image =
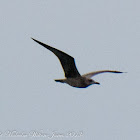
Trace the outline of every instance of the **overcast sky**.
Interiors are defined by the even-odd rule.
[[[63,140],[133,140],[140,140],[140,50],[140,1],[136,0],[46,0],[4,0],[0,2],[0,57],[0,109],[1,113],[0,118],[0,139],[4,140],[27,139],[32,139],[33,136],[40,140],[44,139]],[[68,85],[54,82],[54,79],[64,78],[64,74],[58,59],[55,55],[32,40],[32,37],[67,53],[75,58],[78,70],[82,74],[96,70],[102,70],[106,69],[123,71],[129,73],[119,74],[114,74],[108,73],[99,75],[93,78],[102,85],[93,85],[84,89],[73,88]]]

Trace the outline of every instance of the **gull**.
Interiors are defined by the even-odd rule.
[[[30,39],[32,39],[36,42],[43,46],[47,49],[54,53],[58,58],[60,62],[64,72],[66,78],[64,79],[58,79],[54,80],[57,82],[65,83],[73,87],[81,88],[85,88],[93,84],[97,84],[99,85],[100,83],[95,81],[92,79],[90,78],[98,74],[103,73],[109,72],[110,73],[124,73],[120,71],[110,70],[103,70],[91,72],[83,75],[81,75],[78,71],[76,67],[75,60],[73,57],[67,54],[66,53],[59,50],[50,46],[39,41],[33,38]]]

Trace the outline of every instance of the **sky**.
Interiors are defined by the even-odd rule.
[[[140,7],[139,9],[140,1],[136,0],[58,0],[11,0],[0,1],[0,56],[0,109],[1,113],[0,118],[0,139],[5,140],[25,139],[26,140],[35,139],[40,140],[44,139],[61,140],[125,140],[140,139],[140,74]],[[64,78],[64,74],[58,59],[55,55],[32,40],[31,37],[43,42],[67,53],[75,58],[77,68],[81,74],[103,69],[117,70],[127,72],[122,74],[114,74],[108,73],[99,75],[93,78],[101,85],[93,85],[84,89],[74,88],[64,84],[55,82],[54,79]]]

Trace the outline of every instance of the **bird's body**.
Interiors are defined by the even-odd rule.
[[[84,88],[88,87],[90,84],[91,86],[90,81],[92,81],[92,79],[89,79],[85,77],[79,76],[81,77],[71,78],[62,79],[54,80],[57,82],[66,83],[71,86],[73,87]],[[96,82],[96,84],[100,84],[98,83]]]
[[[32,38],[33,40],[46,48],[54,53],[58,58],[61,64],[64,71],[65,75],[66,78],[64,79],[60,79],[54,80],[57,82],[66,83],[73,87],[84,88],[85,88],[93,84],[101,84],[97,82],[92,79],[91,78],[91,77],[101,73],[109,72],[114,73],[123,73],[119,71],[108,70],[104,70],[92,72],[82,75],[81,76],[77,69],[75,63],[75,61],[73,57],[57,49],[43,43],[39,41]]]

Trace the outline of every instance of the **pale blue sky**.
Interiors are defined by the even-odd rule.
[[[50,135],[54,132],[66,134],[72,131],[76,133],[82,132],[81,137],[54,137],[50,139],[58,140],[64,139],[71,140],[133,140],[140,140],[140,62],[140,1],[136,0],[59,0],[8,0],[0,1],[0,39],[0,78],[0,108],[1,112],[0,119],[0,139],[5,140],[10,139],[15,140],[16,138],[6,136],[6,132],[15,130],[18,133],[24,132],[28,134],[34,130],[46,133]],[[97,81],[102,85],[94,85],[84,89],[73,88],[65,84],[57,83],[53,80],[64,77],[62,68],[56,56],[30,39],[30,36],[61,50],[67,53],[75,58],[78,70],[82,74],[96,70],[100,70],[107,69],[124,71],[129,72],[124,74],[101,74],[94,78]],[[29,135],[25,137],[20,136],[16,139],[33,139]],[[45,138],[37,137],[38,140],[51,138],[47,136]]]

